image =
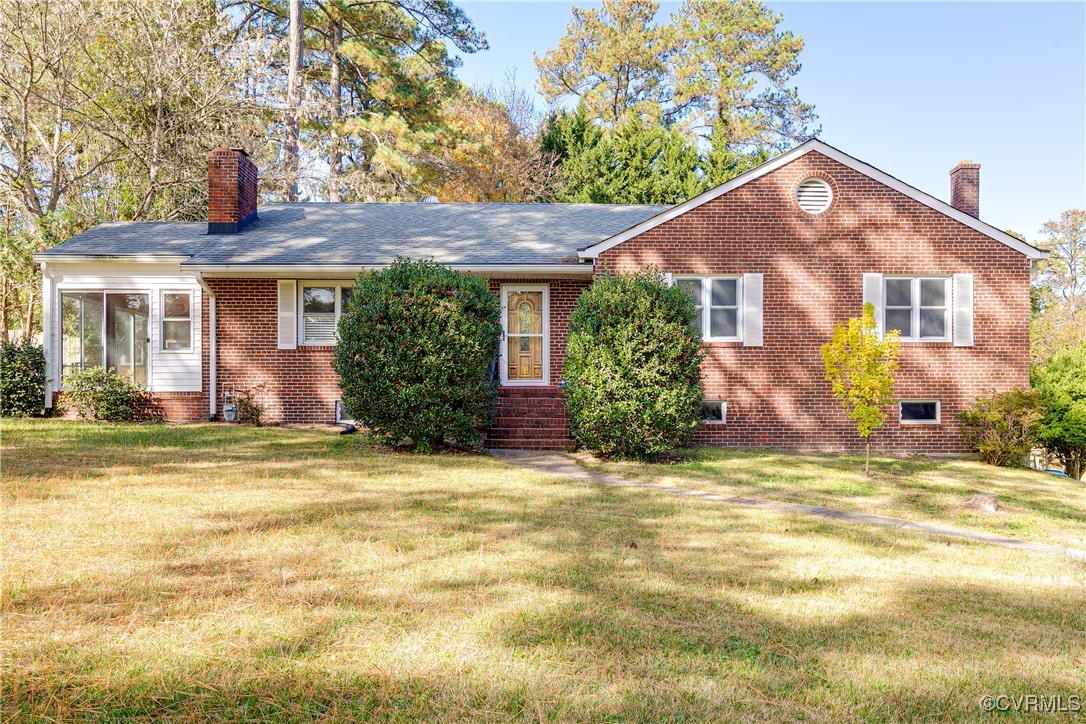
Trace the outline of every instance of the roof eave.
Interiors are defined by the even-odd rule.
[[[216,274],[232,273],[243,274],[281,274],[300,273],[357,274],[363,271],[389,269],[390,263],[376,264],[271,264],[249,263],[190,263],[181,265],[184,270]],[[505,274],[576,274],[591,275],[594,270],[594,265],[582,262],[565,263],[511,264],[490,263],[472,264],[445,263],[445,266],[457,271],[472,273]]]
[[[133,263],[181,263],[189,259],[189,255],[128,254],[88,254],[54,253],[43,252],[32,255],[32,260],[36,263],[59,263],[74,262],[87,263],[116,263],[120,262]]]

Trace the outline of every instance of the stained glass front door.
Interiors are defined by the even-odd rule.
[[[507,297],[506,364],[506,380],[514,382],[544,382],[544,295],[543,291],[510,291]]]

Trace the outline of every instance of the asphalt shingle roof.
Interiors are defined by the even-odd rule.
[[[578,250],[606,239],[670,208],[665,205],[395,203],[322,203],[269,204],[258,208],[259,219],[238,234],[206,235],[206,224],[181,222],[135,222],[102,224],[50,250],[47,254],[106,255],[189,255],[186,265],[258,265],[385,264],[399,256],[434,259],[449,264],[527,264],[575,261]]]
[[[207,224],[198,222],[111,222],[98,225],[40,254],[48,255],[127,256],[133,255],[168,256],[188,256],[195,252],[206,237]]]

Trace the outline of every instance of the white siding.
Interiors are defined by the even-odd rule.
[[[51,386],[54,391],[60,388],[59,372],[61,368],[60,319],[60,294],[65,291],[88,290],[109,290],[139,292],[148,294],[150,307],[149,378],[148,390],[155,392],[197,392],[202,390],[202,290],[193,277],[179,272],[176,265],[141,265],[137,267],[127,265],[49,264],[53,278],[53,291],[48,298],[52,309],[58,313],[44,315],[50,319],[48,369],[54,373]],[[192,345],[189,351],[166,351],[161,349],[162,291],[186,291],[192,294]]]

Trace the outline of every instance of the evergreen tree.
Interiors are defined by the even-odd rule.
[[[612,130],[590,119],[586,103],[581,103],[574,112],[561,112],[551,116],[546,123],[541,139],[542,150],[554,154],[558,165],[559,184],[554,197],[560,202],[661,204],[676,203],[696,195],[702,189],[701,160],[696,146],[677,131],[631,115]]]

